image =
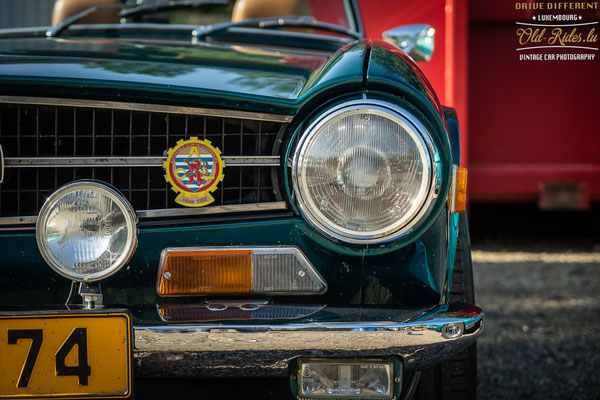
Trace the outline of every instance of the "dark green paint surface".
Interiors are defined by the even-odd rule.
[[[408,109],[427,127],[439,152],[442,169],[442,187],[432,212],[421,226],[399,241],[371,248],[347,247],[323,237],[300,218],[225,225],[207,225],[182,228],[142,229],[139,235],[139,245],[131,262],[118,273],[102,282],[105,304],[144,305],[203,302],[204,298],[159,298],[156,294],[156,279],[161,250],[167,247],[212,246],[297,246],[303,251],[328,284],[328,291],[322,295],[271,298],[274,303],[326,304],[330,306],[379,305],[399,308],[437,305],[443,298],[446,285],[448,258],[446,201],[452,159],[446,126],[440,106],[426,81],[409,61],[380,43],[356,42],[332,52],[273,46],[192,43],[188,40],[161,42],[136,38],[98,38],[37,39],[25,38],[0,39],[0,95],[9,95],[82,98],[219,108],[294,115],[282,147],[282,159],[286,160],[306,126],[329,107],[351,99],[361,98],[383,100]],[[46,265],[38,251],[34,235],[4,234],[0,239],[0,307],[63,304],[67,297],[70,282],[53,271]]]
[[[336,90],[360,90],[365,45],[353,44],[335,53],[310,50],[202,43],[194,44],[188,41],[161,43],[145,40],[93,39],[23,39],[0,39],[0,90],[5,94],[18,94],[32,96],[68,96],[122,100],[161,102],[182,102],[199,106],[223,107],[239,110],[289,114],[296,113],[301,103],[309,97],[329,88]]]
[[[406,306],[433,305],[438,304],[445,277],[445,259],[436,259],[447,250],[437,231],[446,227],[436,225],[423,239],[390,253],[380,256],[364,256],[362,250],[357,249],[354,254],[343,254],[323,245],[323,238],[314,232],[300,219],[279,221],[180,228],[142,230],[139,235],[139,245],[131,262],[115,275],[103,281],[102,286],[106,304],[144,304],[202,302],[204,298],[161,298],[156,295],[156,282],[161,250],[168,247],[211,246],[298,246],[328,283],[328,290],[324,295],[302,296],[275,296],[271,299],[277,303],[308,303],[335,306],[370,304],[379,304],[393,307]],[[70,283],[45,264],[38,250],[34,235],[2,235],[0,239],[0,251],[3,255],[0,262],[0,307],[14,305],[44,305],[63,304],[66,299]]]

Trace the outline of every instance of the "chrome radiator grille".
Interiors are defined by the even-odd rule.
[[[209,140],[220,149],[226,164],[224,180],[213,194],[216,201],[209,206],[252,204],[279,201],[278,180],[278,143],[289,117],[273,115],[123,103],[105,103],[75,100],[45,99],[16,101],[12,98],[0,97],[0,141],[5,157],[4,181],[0,187],[0,217],[35,216],[46,198],[60,186],[77,179],[95,179],[107,182],[119,189],[130,201],[136,210],[149,210],[182,208],[174,202],[176,195],[165,181],[162,162],[166,157],[166,151],[176,145],[177,141],[194,136]]]

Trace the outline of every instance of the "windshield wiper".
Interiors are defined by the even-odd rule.
[[[62,20],[45,32],[47,37],[56,37],[66,29],[70,26],[82,19],[90,14],[102,9],[115,8],[122,8],[125,6],[122,4],[109,4],[103,5],[93,6],[80,12],[73,15]]]
[[[182,0],[180,1],[164,1],[156,3],[146,4],[124,10],[119,13],[121,18],[129,18],[137,15],[148,14],[185,8],[193,8],[212,5],[227,5],[229,0]],[[85,17],[101,9],[118,8],[124,8],[127,4],[109,4],[105,5],[100,5],[91,7],[64,19],[46,31],[46,36],[51,37],[57,37],[65,30]]]
[[[329,23],[321,22],[310,16],[283,16],[279,17],[259,18],[248,19],[237,22],[227,22],[199,27],[192,32],[193,36],[198,40],[204,40],[208,37],[228,30],[237,27],[246,27],[272,29],[272,28],[289,27],[312,28],[319,30],[340,34],[352,37],[357,39],[361,38],[359,33],[341,26]]]
[[[213,5],[227,5],[229,0],[185,0],[183,1],[165,1],[149,4],[145,4],[121,11],[120,16],[124,18],[130,18],[139,15],[156,13],[186,8],[194,8]]]

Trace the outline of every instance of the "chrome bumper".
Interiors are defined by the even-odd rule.
[[[297,357],[306,356],[365,357],[388,355],[397,355],[402,357],[405,371],[423,370],[449,358],[475,341],[482,331],[483,311],[478,307],[461,303],[439,306],[432,309],[415,311],[362,308],[321,308],[309,316],[293,322],[271,322],[251,319],[234,324],[224,322],[190,322],[179,324],[146,325],[143,320],[134,326],[135,338],[134,364],[136,376],[147,377],[222,377],[287,376],[289,364]],[[447,338],[449,324],[455,324],[463,328],[463,333],[457,338]]]

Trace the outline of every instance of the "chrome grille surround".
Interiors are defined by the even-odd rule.
[[[279,186],[279,147],[283,133],[293,117],[284,115],[150,104],[71,99],[36,98],[7,96],[0,96],[0,144],[4,151],[5,180],[0,189],[0,227],[34,223],[38,212],[46,197],[65,183],[81,179],[95,179],[107,182],[121,191],[131,202],[141,218],[153,218],[280,210],[286,210],[287,206],[281,196]],[[193,136],[209,140],[221,150],[226,165],[224,181],[215,193],[215,203],[195,210],[182,208],[174,203],[175,194],[164,179],[162,166],[168,149],[174,147],[177,141]]]

